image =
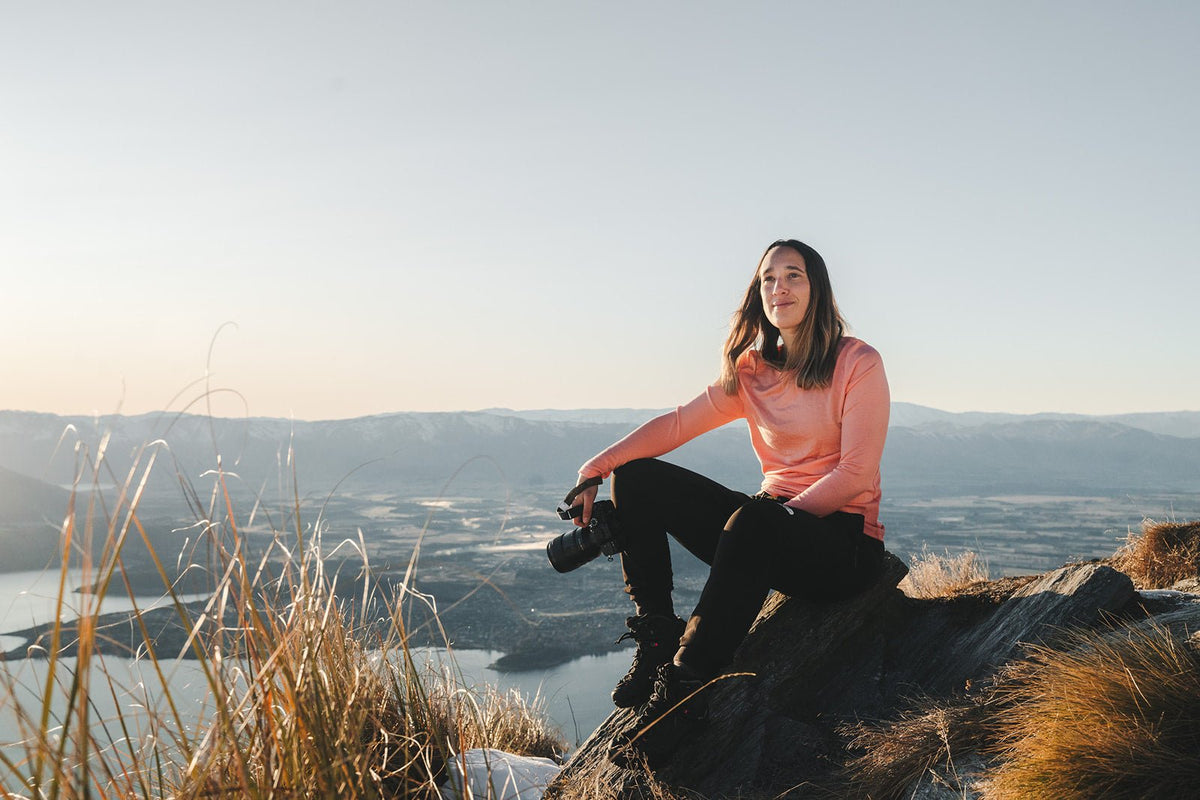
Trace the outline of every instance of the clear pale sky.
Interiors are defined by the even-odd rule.
[[[1200,4],[1190,2],[626,3],[610,2],[0,3],[0,409],[82,413],[181,408],[200,393],[212,343],[210,386],[239,392],[217,394],[216,413],[322,419],[409,410],[671,406],[689,399],[714,377],[727,323],[767,242],[801,237],[826,256],[839,302],[855,333],[882,351],[895,399],[955,410],[1114,412],[1200,409],[1200,167]]]

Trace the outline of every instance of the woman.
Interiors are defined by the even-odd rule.
[[[617,707],[641,707],[636,724],[614,744],[613,758],[621,762],[638,753],[661,761],[707,713],[701,693],[646,730],[647,726],[721,672],[748,631],[770,589],[815,600],[845,598],[863,589],[876,578],[882,565],[884,527],[879,523],[880,463],[888,424],[889,390],[879,353],[862,341],[844,335],[845,324],[836,306],[823,258],[811,247],[794,239],[772,242],[762,257],[726,340],[721,377],[691,402],[650,421],[589,460],[579,471],[579,483],[612,475],[611,493],[627,540],[621,558],[626,590],[636,606],[626,636],[638,642],[633,665],[612,694]],[[727,488],[693,472],[655,459],[693,438],[737,418],[745,418],[764,474],[759,494],[752,496]],[[668,533],[712,567],[698,603],[686,625],[674,613]],[[586,525],[598,490],[594,485],[582,492],[583,513],[576,523]]]

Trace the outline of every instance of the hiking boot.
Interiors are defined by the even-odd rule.
[[[685,626],[684,621],[675,615],[642,615],[626,618],[626,624],[629,630],[618,639],[617,643],[632,638],[637,644],[632,664],[626,675],[622,677],[612,692],[613,704],[619,708],[634,708],[646,702],[651,695],[657,670],[663,664],[670,663],[679,647],[679,641]]]
[[[628,729],[614,737],[610,745],[608,757],[613,763],[626,768],[635,766],[643,757],[652,769],[667,761],[685,739],[694,734],[708,720],[708,701],[702,689],[706,682],[703,678],[686,666],[667,663],[659,667],[650,699],[639,711],[637,718]]]

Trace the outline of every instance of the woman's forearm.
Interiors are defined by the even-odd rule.
[[[579,470],[582,477],[607,477],[617,466],[641,458],[658,457],[680,446],[695,437],[740,417],[741,404],[735,396],[728,396],[715,384],[688,403],[648,421],[586,462]]]

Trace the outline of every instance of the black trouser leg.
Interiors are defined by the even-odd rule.
[[[613,472],[611,491],[627,541],[621,559],[626,589],[639,613],[673,614],[671,560],[667,537],[668,532],[686,548],[706,563],[711,564],[726,520],[748,497],[687,469],[655,459],[640,459],[619,467]]]
[[[713,676],[729,663],[772,588],[789,595],[812,600],[831,600],[849,596],[862,589],[877,573],[882,556],[882,544],[862,533],[862,516],[838,512],[823,518],[790,508],[771,500],[750,500],[731,515],[720,538],[708,580],[685,631],[676,660],[687,664],[702,675]]]

